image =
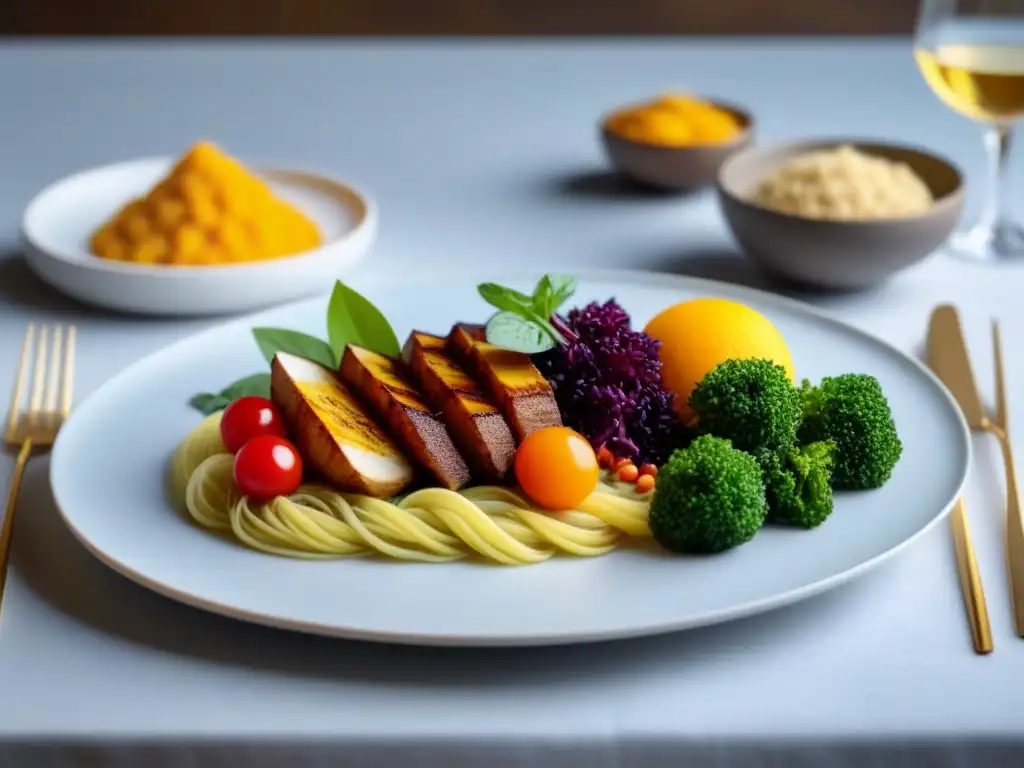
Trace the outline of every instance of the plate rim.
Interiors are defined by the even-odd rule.
[[[287,176],[324,182],[345,191],[361,204],[362,209],[358,211],[349,205],[357,219],[352,228],[343,235],[310,250],[266,261],[224,265],[172,267],[141,264],[127,265],[98,258],[88,261],[72,257],[43,245],[31,232],[30,219],[48,195],[53,194],[62,186],[81,181],[88,176],[125,170],[133,166],[172,166],[176,158],[169,156],[147,156],[110,163],[73,172],[46,185],[33,196],[23,210],[20,225],[20,237],[37,255],[72,268],[121,276],[169,280],[230,275],[237,276],[240,272],[280,265],[291,267],[302,261],[331,255],[332,249],[344,247],[376,228],[379,217],[379,207],[374,197],[355,183],[333,175],[307,169],[286,167],[275,165],[253,165],[252,170],[257,174],[271,179],[276,176]]]
[[[747,296],[767,306],[773,305],[832,324],[911,363],[941,394],[960,429],[962,455],[966,457],[954,495],[932,519],[903,541],[841,572],[782,593],[696,614],[684,619],[602,631],[507,634],[474,633],[458,635],[424,632],[393,633],[307,621],[294,621],[201,598],[156,581],[117,560],[92,543],[68,517],[54,481],[56,458],[62,447],[60,432],[51,453],[49,483],[60,518],[85,549],[115,572],[156,593],[189,606],[240,621],[283,630],[328,637],[419,647],[548,647],[595,643],[667,634],[729,622],[788,606],[846,584],[906,550],[944,520],[964,491],[973,459],[970,428],[950,391],[924,363],[889,342],[806,302],[760,289],[704,278],[649,270],[587,269],[567,269],[579,282],[622,282],[637,285],[676,286],[739,299]],[[276,313],[286,313],[324,301],[327,291],[319,295],[268,308],[220,323],[159,348],[118,371],[76,405],[69,421],[94,398],[122,377],[162,355],[227,330],[258,324],[261,318]],[[536,279],[539,270],[522,267],[496,270],[480,267],[458,270],[461,278],[510,282],[522,279]],[[403,272],[396,282],[408,284],[421,280],[443,282],[451,270],[432,272],[419,268]],[[384,274],[363,275],[361,280],[380,285],[396,284]]]

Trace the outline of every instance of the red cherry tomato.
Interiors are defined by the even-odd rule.
[[[295,446],[287,440],[273,435],[260,435],[246,442],[235,456],[233,474],[235,483],[243,494],[257,501],[290,494],[297,490],[302,481],[302,460]]]
[[[220,425],[222,441],[229,452],[235,453],[250,440],[260,435],[273,435],[284,438],[287,434],[283,419],[273,402],[265,398],[254,396],[246,396],[234,401],[225,408]]]

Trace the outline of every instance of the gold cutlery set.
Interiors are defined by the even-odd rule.
[[[976,385],[959,316],[955,307],[942,304],[933,311],[929,325],[927,343],[928,364],[954,396],[971,430],[986,432],[995,436],[1000,444],[1006,474],[1006,556],[1015,627],[1018,635],[1024,636],[1024,533],[1010,437],[1005,375],[998,322],[992,323],[992,338],[996,394],[995,413],[990,417],[986,412]],[[957,564],[975,650],[980,654],[992,652],[993,644],[986,602],[968,525],[963,497],[956,501],[951,517]]]
[[[52,447],[58,431],[70,413],[73,396],[76,330],[74,326],[27,326],[3,440],[18,451],[0,529],[0,606],[3,598],[16,504],[25,467],[34,449]],[[1024,534],[1010,438],[1004,368],[998,323],[993,323],[992,336],[995,364],[996,393],[995,414],[988,416],[977,390],[957,309],[949,304],[935,308],[928,327],[927,354],[929,366],[952,393],[972,430],[992,433],[1000,443],[1006,474],[1006,552],[1016,631],[1024,637]],[[951,522],[958,570],[975,650],[983,654],[993,651],[990,623],[979,571],[968,525],[964,501],[961,496],[952,511]]]

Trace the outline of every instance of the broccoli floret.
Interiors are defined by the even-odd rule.
[[[867,374],[845,374],[835,377],[825,377],[817,388],[805,380],[802,389],[804,419],[798,434],[800,443],[805,445],[824,440],[832,440],[836,445],[832,487],[841,490],[863,490],[881,487],[887,482],[902,453],[903,447],[894,422],[889,404],[877,379]]]
[[[766,517],[766,501],[761,469],[756,458],[733,447],[728,440],[708,435],[697,437],[687,448],[676,450],[659,471],[649,513],[649,525],[655,540],[667,549],[679,553],[706,554],[721,552],[750,540],[762,526]]]
[[[768,360],[758,359],[742,359],[723,362],[705,375],[690,394],[689,405],[698,416],[698,426],[701,432],[728,439],[735,448],[752,453],[782,451],[794,444],[802,414],[800,391],[790,381],[784,368]]]
[[[767,519],[773,522],[813,528],[821,524],[833,511],[832,475],[835,447],[833,441],[822,441],[799,447],[793,447],[784,452],[761,455],[768,512]]]

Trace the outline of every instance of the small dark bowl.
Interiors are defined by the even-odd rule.
[[[698,97],[732,114],[740,122],[741,130],[734,138],[721,143],[676,147],[667,147],[643,143],[623,138],[606,129],[608,114],[600,121],[600,130],[603,146],[613,167],[619,173],[643,184],[666,190],[679,191],[695,189],[715,184],[721,166],[730,156],[749,145],[753,138],[754,120],[750,113],[738,106],[714,99]]]
[[[954,164],[924,149],[857,139],[799,140],[769,147],[757,147],[735,154],[721,168],[718,179],[718,196],[726,222],[746,256],[761,268],[784,279],[811,288],[849,291],[870,288],[929,256],[947,240],[960,219],[964,200],[963,175]],[[781,213],[751,203],[749,199],[760,182],[792,158],[816,150],[835,148],[847,144],[865,153],[907,163],[933,193],[934,205],[922,215],[896,219],[842,221],[812,219]]]

